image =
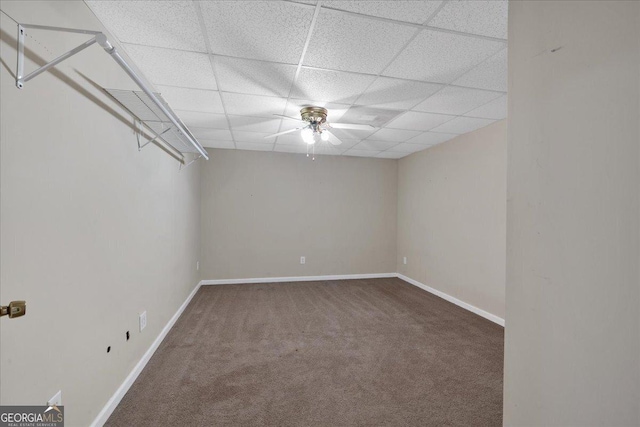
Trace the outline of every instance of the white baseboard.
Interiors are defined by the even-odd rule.
[[[173,316],[168,322],[143,356],[126,378],[97,416],[92,423],[90,427],[102,427],[108,419],[151,358],[161,343],[188,305],[201,286],[202,282],[199,282],[184,302]]]
[[[233,284],[256,283],[266,283],[289,282],[312,281],[342,280],[355,279],[384,278],[397,277],[397,273],[376,273],[372,274],[359,274],[337,275],[313,276],[283,277],[255,278],[233,279],[201,280],[201,285],[218,285]]]
[[[504,327],[505,325],[505,320],[497,316],[472,305],[458,299],[443,292],[430,287],[399,273],[395,276],[409,283],[433,294],[463,308],[489,320]]]

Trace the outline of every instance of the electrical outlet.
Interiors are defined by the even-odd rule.
[[[56,394],[47,401],[47,406],[61,406],[62,404],[62,399],[61,390],[59,390]]]
[[[301,256],[300,259],[300,264],[304,264],[306,263],[306,259],[305,256]]]
[[[406,265],[407,263],[407,257],[403,257],[403,264]]]
[[[196,264],[196,270],[199,270],[199,261],[197,261]]]
[[[146,326],[147,324],[147,314],[145,310],[144,312],[139,315],[139,325],[140,331],[141,333]]]

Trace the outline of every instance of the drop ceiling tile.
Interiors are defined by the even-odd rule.
[[[452,86],[448,86],[430,97],[412,109],[418,111],[445,114],[460,115],[478,107],[502,95],[497,92],[492,92],[476,89],[472,89]]]
[[[316,23],[310,43],[304,59],[304,65],[337,70],[378,74],[389,63],[416,32],[415,28],[384,21],[366,18],[325,9],[322,9]]]
[[[185,124],[190,128],[192,127],[197,128],[225,129],[229,128],[227,120],[224,114],[207,113],[190,111],[175,110],[176,113]]]
[[[227,92],[231,92],[281,97],[287,97],[296,71],[296,66],[258,61],[254,61],[242,59],[216,56],[214,60],[218,79],[219,79],[220,90]]]
[[[364,130],[337,129],[331,129],[331,133],[332,133],[337,137],[342,140],[355,140],[359,141],[364,139],[373,134],[378,129]]]
[[[247,115],[257,117],[275,118],[273,114],[282,114],[285,108],[287,102],[286,98],[281,98],[233,93],[223,92],[222,96],[224,100],[227,114],[234,115]]]
[[[350,156],[365,157],[373,157],[377,156],[380,152],[381,151],[369,150],[359,150],[351,149],[342,153],[342,155]]]
[[[355,101],[359,105],[372,106],[381,108],[404,109],[409,109],[439,90],[443,88],[443,85],[404,80],[396,79],[385,77],[380,77]]]
[[[508,3],[506,0],[455,0],[447,3],[436,15],[429,23],[430,26],[474,34],[506,39],[507,37]]]
[[[232,135],[229,130],[223,129],[213,129],[201,128],[189,127],[189,129],[196,138],[197,139],[221,141],[233,141]]]
[[[377,155],[376,157],[381,158],[398,159],[406,156],[410,154],[411,153],[404,152],[384,151]]]
[[[385,126],[386,128],[393,129],[408,129],[424,131],[430,130],[435,127],[440,125],[456,117],[454,115],[436,114],[412,111],[408,111],[403,114]]]
[[[421,151],[428,148],[428,146],[423,145],[419,144],[401,143],[390,149],[388,150],[391,152],[414,153],[415,152]]]
[[[166,86],[157,86],[158,90],[173,110],[195,111],[224,114],[224,110],[219,92],[211,90],[192,89]]]
[[[125,51],[152,84],[216,90],[217,86],[209,58],[207,54],[127,44],[123,44]]]
[[[272,151],[273,149],[273,144],[254,143],[246,142],[237,142],[236,144],[236,148],[241,150],[264,151]]]
[[[494,119],[498,120],[503,119],[507,117],[507,95],[503,95],[498,98],[465,114],[466,116],[482,118]]]
[[[235,144],[231,141],[222,141],[214,140],[200,139],[198,140],[204,148],[214,148],[233,149],[235,148]]]
[[[465,117],[456,117],[456,118],[439,126],[431,130],[435,132],[452,133],[461,134],[469,132],[486,126],[494,122],[494,120],[486,119],[475,118]]]
[[[192,51],[206,52],[206,47],[193,1],[88,1],[87,3],[104,25],[122,42]]]
[[[359,150],[378,151],[386,150],[398,144],[398,142],[391,141],[387,141],[365,140],[354,146],[353,149]]]
[[[281,120],[279,119],[273,119],[262,117],[240,116],[228,115],[229,120],[232,130],[237,131],[258,132],[270,134],[278,132]]]
[[[234,139],[236,143],[240,142],[257,143],[262,144],[271,145],[275,142],[275,138],[265,138],[271,133],[257,132],[253,132],[234,130],[233,133]]]
[[[401,0],[391,1],[323,1],[321,6],[361,14],[394,20],[422,24],[435,12],[442,2],[440,1],[405,1]]]
[[[336,147],[342,151],[344,151],[353,147],[362,141],[358,139],[344,139],[340,138],[341,142],[343,143],[337,146]]]
[[[439,83],[449,83],[485,59],[504,48],[504,43],[467,36],[427,30],[423,30],[394,61],[384,72],[385,76],[404,78]]]
[[[370,106],[354,105],[341,117],[341,122],[348,123],[368,125],[374,127],[381,127],[395,118],[402,113],[402,110],[395,110]]]
[[[430,132],[424,132],[422,134],[408,140],[407,143],[416,144],[420,144],[429,146],[438,144],[449,140],[455,138],[457,134],[440,133]]]
[[[313,99],[328,102],[350,104],[370,85],[376,76],[369,76],[335,71],[312,69],[303,67],[300,71],[299,76],[292,90],[291,97],[299,99]]]
[[[287,2],[263,1],[204,1],[200,2],[203,16],[208,35],[212,53],[231,56],[297,64],[299,61],[314,13],[314,8]]]
[[[403,142],[420,134],[421,132],[413,130],[390,129],[386,128],[382,128],[377,131],[367,138],[367,140],[372,141],[376,141],[399,142]]]
[[[455,85],[506,92],[507,90],[507,48],[503,50],[454,81]]]

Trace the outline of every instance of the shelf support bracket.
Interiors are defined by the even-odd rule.
[[[146,146],[154,142],[160,138],[166,133],[171,130],[171,127],[169,127],[158,134],[154,133],[155,136],[151,139],[147,139],[147,141],[146,142],[141,144],[141,135],[143,134],[142,123],[137,121],[138,125],[138,130],[136,133],[138,146],[138,150],[140,151]]]
[[[17,62],[16,85],[19,89],[23,88],[25,83],[52,67],[91,46],[97,41],[96,36],[99,32],[84,30],[77,30],[36,25],[18,24],[18,55]],[[31,28],[46,30],[50,30],[86,34],[93,34],[94,36],[85,42],[35,70],[24,77],[24,52],[26,29]]]
[[[183,166],[184,163],[181,162],[180,164],[179,171],[180,171],[183,169],[185,169],[202,157],[202,155],[198,154],[196,157],[189,162]]]

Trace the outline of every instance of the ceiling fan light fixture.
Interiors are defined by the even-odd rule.
[[[304,142],[311,145],[315,143],[314,132],[312,129],[307,127],[308,128],[304,128],[301,132],[301,135]]]

